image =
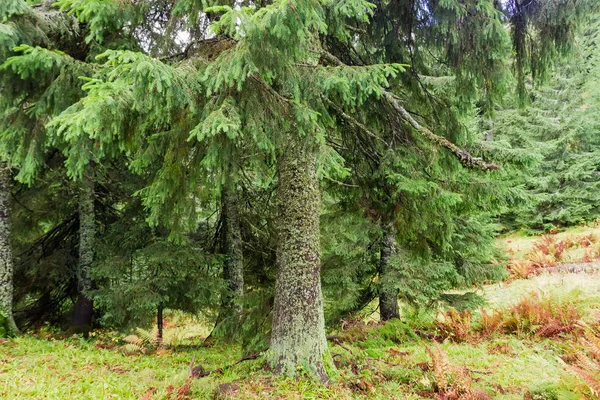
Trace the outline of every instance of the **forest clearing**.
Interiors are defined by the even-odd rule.
[[[273,377],[264,367],[264,356],[234,364],[242,358],[241,347],[222,342],[201,345],[212,328],[189,315],[175,314],[166,316],[163,345],[156,347],[156,330],[138,330],[137,335],[129,336],[109,331],[92,331],[88,340],[80,334],[67,336],[50,328],[0,344],[0,385],[2,398],[13,399],[212,399],[238,398],[243,399],[410,399],[434,398],[443,399],[577,399],[590,397],[600,385],[600,335],[600,262],[597,267],[584,272],[544,272],[549,266],[535,268],[529,279],[511,275],[499,284],[486,285],[478,290],[486,301],[469,313],[460,311],[454,314],[447,308],[411,315],[411,308],[403,308],[402,322],[394,320],[384,325],[378,323],[379,315],[365,314],[360,321],[347,321],[340,330],[330,334],[330,349],[336,368],[330,372],[331,382],[324,387],[304,375],[294,379]],[[535,249],[552,237],[555,241],[570,240],[572,256],[567,253],[556,265],[590,263],[585,256],[578,256],[578,250],[585,249],[596,252],[592,261],[600,261],[600,229],[576,228],[556,235],[539,237],[512,236],[498,240],[503,249],[519,248],[517,260],[525,262],[537,257]],[[199,366],[211,375],[200,376],[189,368]],[[592,353],[592,357],[580,359],[586,348]],[[480,312],[485,312],[488,320],[484,321]]]
[[[600,395],[600,31],[600,0],[0,0],[0,399],[136,399],[287,398],[480,400],[487,399],[597,399]]]

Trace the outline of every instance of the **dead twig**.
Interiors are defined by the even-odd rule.
[[[190,378],[200,378],[208,376],[212,374],[218,373],[222,373],[226,370],[231,368],[245,361],[257,359],[260,355],[258,353],[254,353],[247,356],[242,357],[237,361],[235,363],[224,366],[211,371],[204,370],[202,366],[198,365],[194,367],[192,367],[195,360],[195,355],[192,359],[190,366]]]

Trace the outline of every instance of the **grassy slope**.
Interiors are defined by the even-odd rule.
[[[239,358],[236,350],[223,347],[193,351],[168,352],[158,355],[125,356],[114,350],[97,349],[94,345],[76,340],[46,340],[29,336],[20,338],[1,348],[0,395],[6,399],[137,399],[156,388],[152,398],[167,398],[170,391],[174,399],[185,382],[192,353],[196,353],[196,360],[209,370]],[[356,363],[357,374],[353,374],[352,367],[339,367],[332,385],[321,387],[306,380],[273,379],[261,368],[262,360],[248,361],[223,374],[194,380],[189,395],[193,398],[211,398],[219,383],[242,381],[238,398],[332,398],[343,399],[362,398],[379,399],[402,398],[421,398],[417,392],[430,390],[433,378],[416,364],[429,360],[422,343],[411,342],[399,346],[392,344],[365,349],[348,345],[353,354],[338,346],[332,346],[331,353],[341,355],[342,363]],[[503,399],[521,399],[526,390],[544,383],[557,383],[564,373],[558,347],[550,340],[520,340],[513,337],[499,337],[479,344],[460,344],[446,343],[442,345],[452,363],[472,370],[475,385]],[[379,360],[384,360],[398,366],[392,366]]]
[[[231,390],[236,398],[308,399],[313,398],[355,399],[415,399],[432,396],[436,378],[434,373],[423,367],[430,359],[424,348],[432,343],[421,339],[403,340],[399,344],[383,338],[383,328],[359,327],[360,337],[338,344],[332,343],[330,349],[338,368],[331,372],[332,382],[329,386],[319,386],[306,379],[293,380],[273,377],[265,370],[263,360],[246,361],[222,373],[190,381],[189,390],[186,384],[192,357],[208,371],[234,362],[241,356],[237,346],[218,345],[211,348],[179,348],[175,350],[160,350],[152,354],[125,355],[118,347],[111,349],[100,348],[96,345],[109,339],[87,341],[77,336],[58,340],[49,335],[27,335],[0,344],[0,399],[155,399],[212,398],[219,385],[232,382]],[[560,357],[568,345],[565,341],[498,334],[484,339],[475,339],[467,343],[444,342],[441,346],[448,356],[450,363],[467,370],[474,386],[499,399],[522,399],[526,393],[534,393],[533,398],[563,398],[559,392],[564,388],[585,390]],[[596,275],[582,274],[547,275],[485,287],[484,294],[489,301],[488,308],[505,309],[533,291],[571,301],[575,300],[586,321],[596,320],[600,294],[600,281]],[[515,240],[523,244],[523,255],[527,252],[524,243],[533,244],[529,238],[504,238],[514,247]],[[197,327],[171,327],[172,331],[187,329],[197,337],[203,330]],[[195,340],[179,338],[178,343],[185,344]]]

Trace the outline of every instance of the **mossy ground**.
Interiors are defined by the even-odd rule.
[[[272,376],[265,367],[266,354],[203,378],[189,379],[191,361],[209,371],[234,363],[242,356],[239,346],[217,343],[210,347],[198,346],[207,329],[198,323],[185,323],[185,319],[172,322],[164,333],[173,347],[150,352],[127,354],[119,341],[124,336],[100,331],[86,340],[80,335],[65,337],[43,331],[0,342],[0,399],[212,399],[218,392],[222,398],[258,399],[415,399],[435,397],[436,379],[426,347],[434,344],[423,335],[415,336],[413,330],[432,329],[427,318],[422,318],[422,325],[411,321],[408,326],[398,322],[383,326],[364,324],[342,334],[337,341],[330,341],[329,350],[337,367],[329,372],[331,381],[328,385],[320,385],[306,378],[289,379]],[[567,353],[573,338],[567,335],[552,339],[527,336],[497,334],[489,337],[477,337],[462,343],[443,341],[440,346],[447,355],[449,363],[469,376],[471,384],[496,399],[563,399],[592,397],[591,393],[561,358]],[[600,280],[593,272],[561,275],[544,275],[485,287],[481,292],[488,300],[487,308],[506,309],[532,291],[576,302],[585,321],[597,321],[600,308]]]

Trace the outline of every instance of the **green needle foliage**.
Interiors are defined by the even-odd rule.
[[[74,290],[74,272],[65,266],[77,264],[77,202],[68,200],[51,217],[23,211],[30,207],[56,208],[52,195],[72,190],[93,171],[96,248],[91,272],[99,322],[115,326],[151,322],[158,306],[215,316],[224,303],[235,304],[237,312],[225,325],[240,332],[248,351],[270,347],[268,360],[275,372],[294,376],[300,369],[325,382],[328,366],[324,321],[332,325],[368,306],[379,295],[383,319],[398,317],[398,298],[422,307],[437,302],[448,289],[478,285],[503,276],[493,238],[500,230],[499,215],[514,226],[568,225],[597,217],[597,79],[597,16],[574,40],[579,25],[598,10],[594,0],[459,1],[319,0],[234,1],[158,0],[61,0],[53,4],[10,0],[0,6],[0,159],[15,169],[16,181],[15,247],[37,261],[29,274],[20,260],[15,292],[22,323],[52,319],[59,324]],[[228,275],[243,283],[244,298],[232,300]],[[552,72],[562,56],[575,52],[578,62]],[[46,290],[36,275],[52,277]],[[228,272],[233,254],[240,271]]]
[[[514,176],[515,181],[526,187],[531,200],[527,206],[511,210],[504,220],[509,226],[524,226],[534,229],[550,229],[556,226],[568,226],[594,221],[600,217],[598,191],[599,178],[598,132],[600,127],[597,116],[600,105],[597,81],[600,75],[597,44],[599,39],[598,30],[599,23],[597,15],[583,26],[577,35],[573,53],[564,64],[559,66],[543,84],[530,87],[530,105],[524,109],[508,107],[498,112],[494,127],[495,141],[515,152],[524,152],[535,160],[523,173]]]

